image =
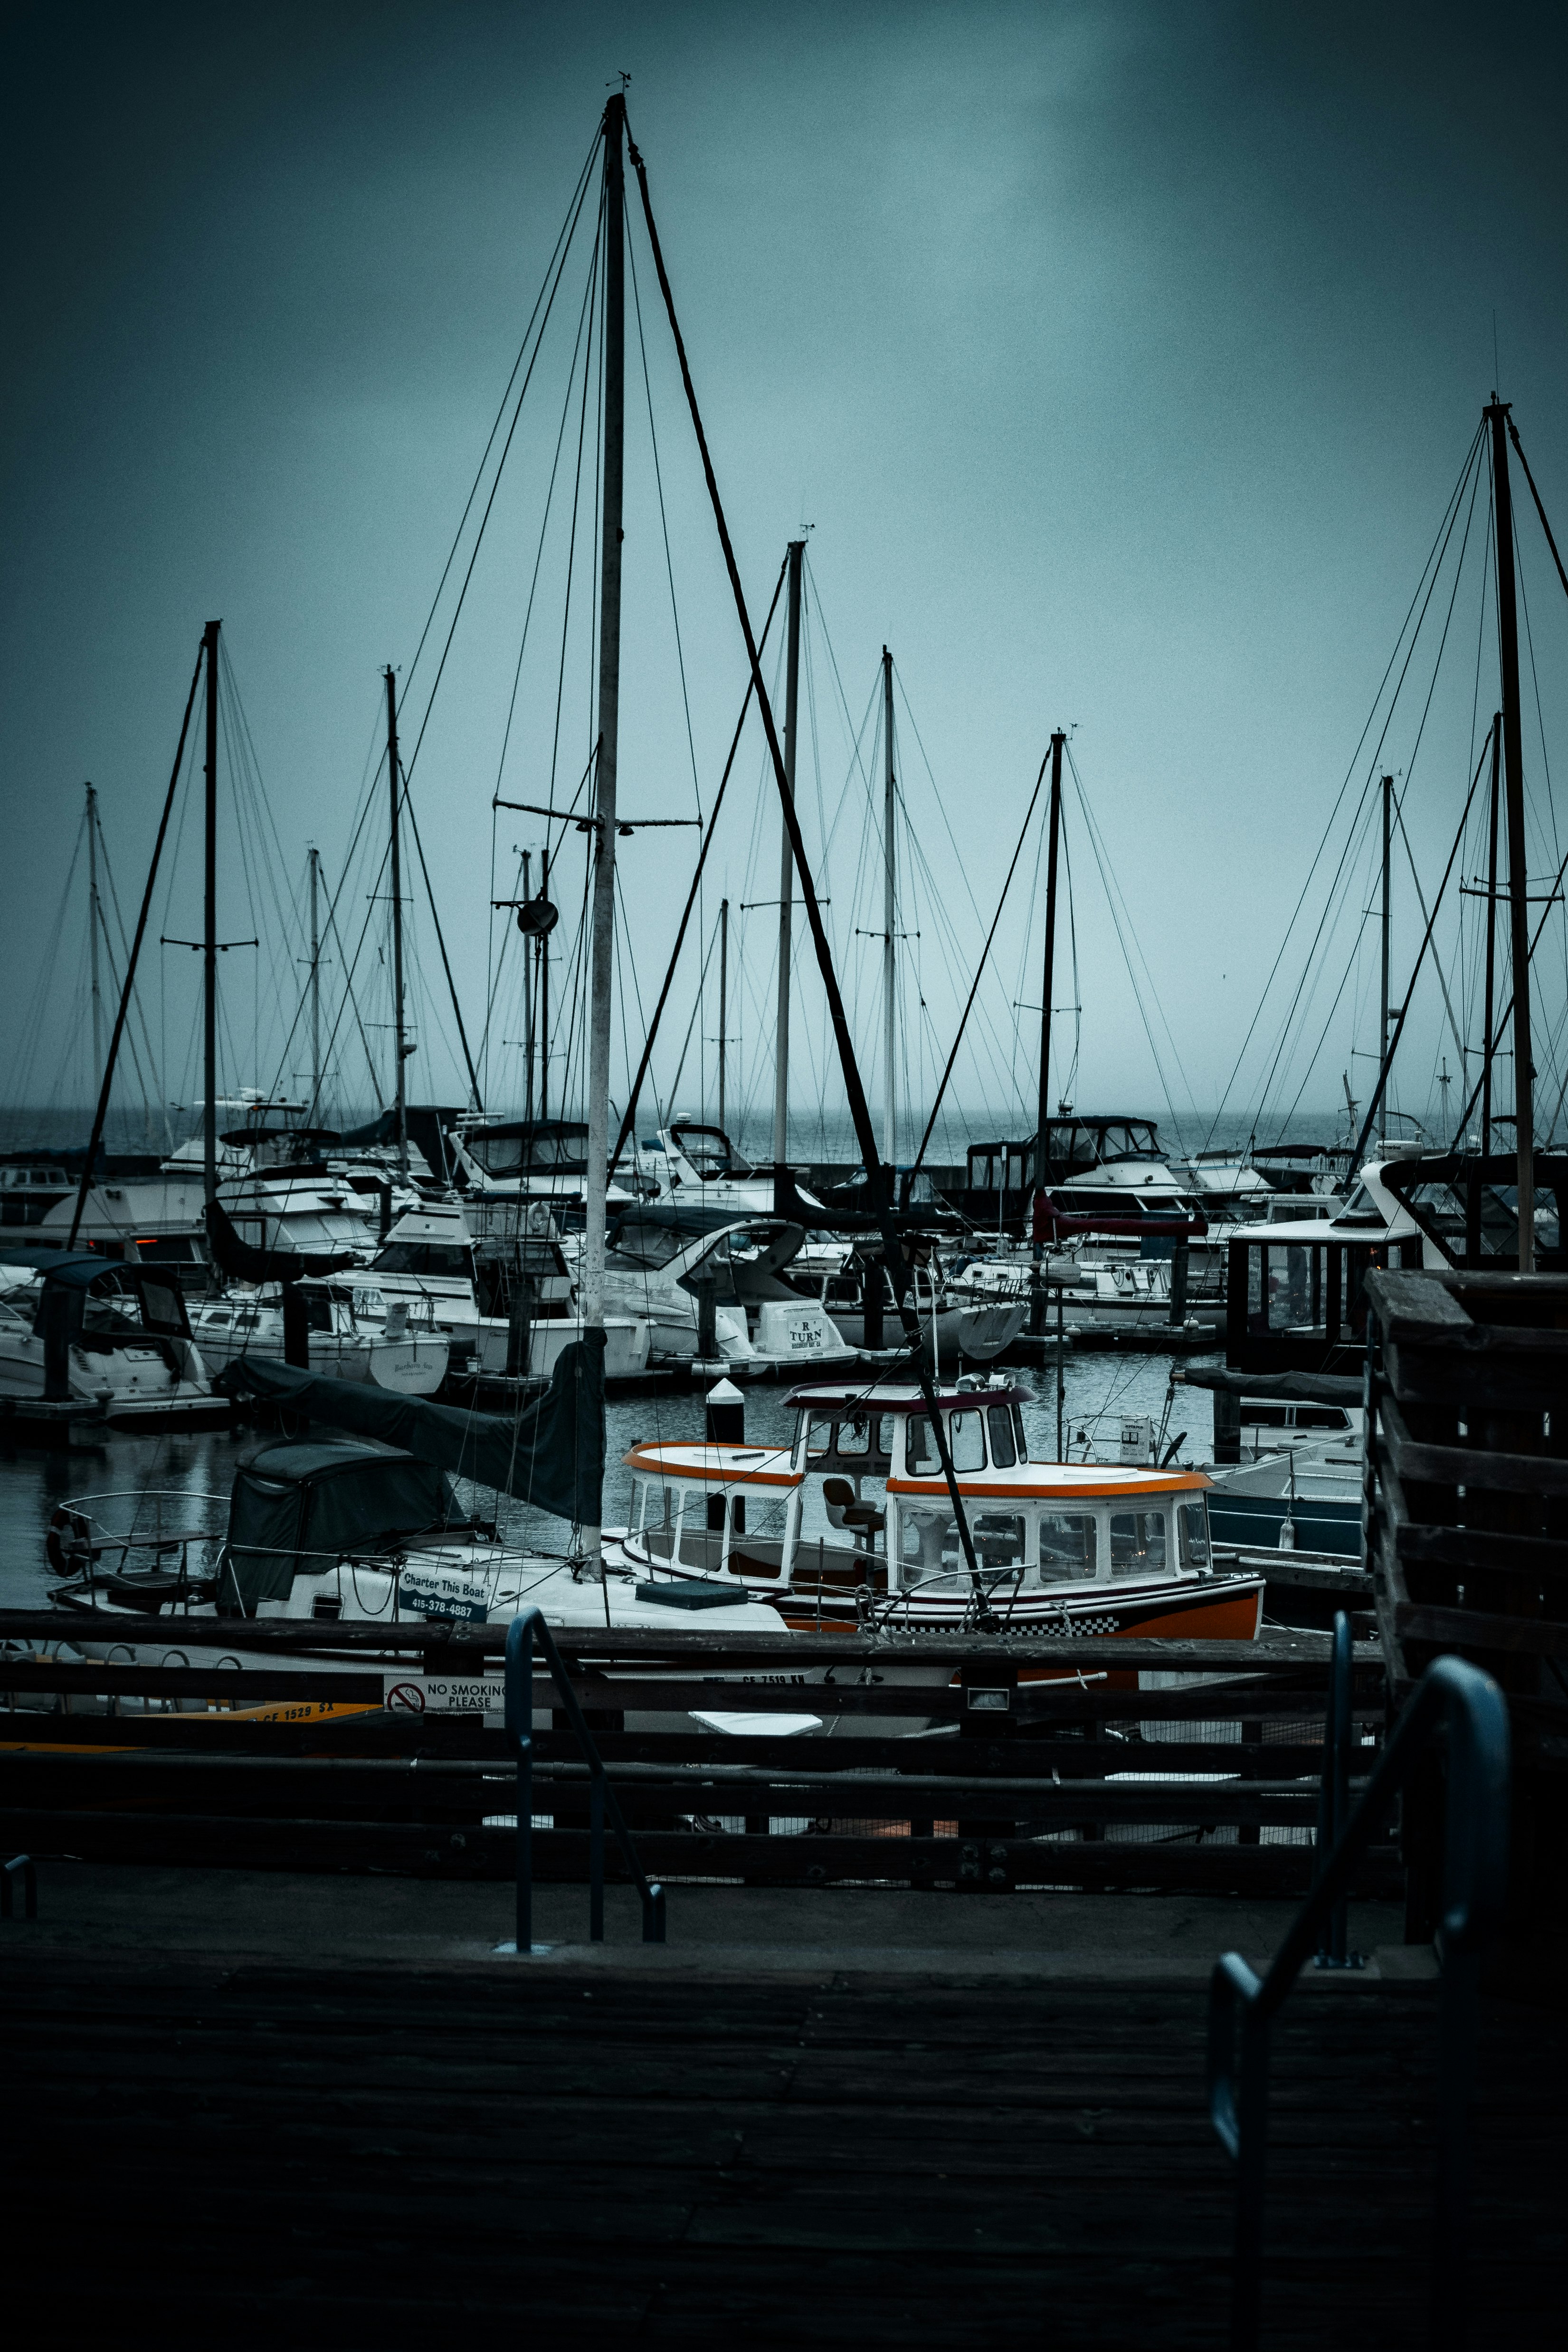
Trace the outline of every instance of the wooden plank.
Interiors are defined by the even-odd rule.
[[[340,1667],[252,1669],[212,1664],[182,1668],[140,1664],[0,1659],[0,1692],[12,1693],[57,1692],[98,1696],[135,1695],[167,1696],[218,1695],[246,1703],[274,1698],[317,1699],[381,1705],[385,1683],[382,1672],[344,1672]]]
[[[1375,1459],[1387,1462],[1402,1479],[1474,1490],[1515,1493],[1532,1496],[1568,1496],[1568,1460],[1549,1454],[1498,1452],[1483,1445],[1452,1446],[1418,1442],[1411,1437],[1396,1397],[1391,1395],[1379,1398]]]
[[[1422,1643],[1447,1649],[1471,1650],[1560,1657],[1568,1656],[1568,1624],[1465,1609],[1431,1606],[1409,1601],[1395,1610],[1395,1623],[1401,1643]]]
[[[643,1869],[662,1878],[708,1878],[807,1887],[865,1881],[1007,1891],[1016,1885],[1173,1887],[1259,1895],[1303,1893],[1311,1882],[1311,1848],[1063,1840],[1051,1844],[1020,1838],[730,1837],[695,1832],[646,1832],[636,1842]],[[16,1807],[0,1809],[0,1837],[41,1857],[64,1853],[84,1859],[286,1870],[376,1870],[507,1881],[516,1874],[516,1833],[501,1829],[202,1816],[62,1813]],[[539,1881],[585,1882],[591,1841],[585,1829],[534,1831],[534,1873]],[[1392,1855],[1385,1849],[1370,1854],[1357,1886],[1364,1894],[1392,1895],[1402,1882]],[[626,1875],[613,1838],[606,1847],[606,1877],[622,1884]]]

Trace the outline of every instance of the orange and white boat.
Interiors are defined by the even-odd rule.
[[[637,1490],[632,1522],[619,1544],[621,1563],[644,1576],[745,1583],[797,1632],[879,1626],[894,1631],[1254,1640],[1260,1627],[1265,1582],[1260,1575],[1218,1572],[1211,1559],[1205,1494],[1211,1482],[1198,1471],[1030,1460],[1019,1410],[1026,1393],[1003,1378],[965,1378],[937,1395],[977,1559],[971,1575],[939,1463],[925,1400],[915,1384],[847,1382],[797,1388],[788,1399],[799,1416],[790,1448],[715,1444],[639,1444],[624,1458]]]

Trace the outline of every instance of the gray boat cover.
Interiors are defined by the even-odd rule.
[[[255,1395],[345,1431],[381,1441],[482,1486],[497,1489],[575,1524],[595,1524],[600,1518],[604,1461],[604,1333],[591,1330],[559,1352],[546,1394],[520,1407],[515,1417],[502,1417],[393,1394],[370,1383],[339,1381],[256,1357],[243,1355],[214,1378],[214,1388],[234,1397]]]

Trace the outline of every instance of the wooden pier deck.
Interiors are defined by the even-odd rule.
[[[955,1967],[740,1966],[716,1948],[698,1965],[634,1948],[543,1962],[281,1962],[170,1948],[77,1949],[13,1927],[0,1946],[5,2064],[10,2096],[4,2169],[8,2235],[40,2333],[55,2343],[442,2345],[471,2331],[531,2345],[1220,2347],[1225,2342],[1232,2180],[1204,2116],[1202,1972],[1051,1981]],[[1300,2352],[1424,2342],[1436,2015],[1430,1983],[1337,1979],[1303,1986],[1276,2029],[1266,2344]],[[1476,2171],[1476,2347],[1549,2341],[1561,2316],[1568,2018],[1491,2000],[1484,2025]],[[1124,1898],[1103,1898],[1109,1934]]]

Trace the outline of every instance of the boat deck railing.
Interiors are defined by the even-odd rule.
[[[1447,1832],[1440,1949],[1438,2168],[1432,2269],[1432,2342],[1446,2348],[1465,2343],[1470,2116],[1482,1949],[1500,1922],[1506,1885],[1511,1769],[1509,1717],[1503,1694],[1491,1677],[1457,1656],[1437,1658],[1409,1700],[1354,1810],[1349,1805],[1351,1643],[1343,1612],[1336,1622],[1320,1799],[1321,1861],[1312,1890],[1262,1979],[1233,1950],[1217,1961],[1209,1987],[1207,2101],[1213,2126],[1237,2168],[1237,2200],[1231,2286],[1231,2352],[1253,2352],[1260,2342],[1270,2025],[1307,1959],[1317,1950],[1322,1966],[1352,1965],[1346,1948],[1345,1898],[1357,1864],[1384,1831],[1394,1803],[1438,1740],[1447,1739]]]

